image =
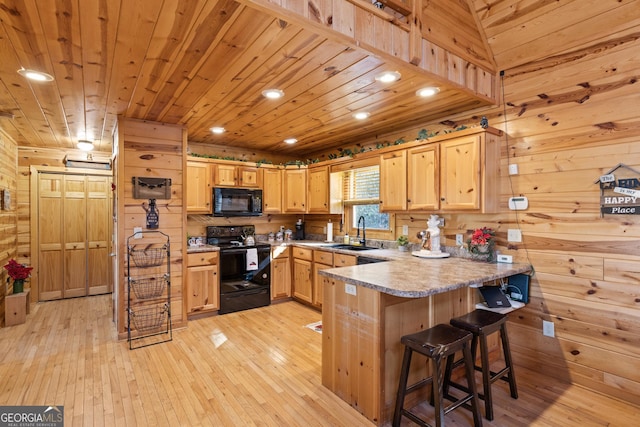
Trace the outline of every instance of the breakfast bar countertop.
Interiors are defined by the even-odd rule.
[[[402,254],[398,253],[386,262],[320,270],[319,274],[348,283],[370,288],[383,293],[406,298],[419,298],[446,292],[476,284],[481,285],[485,282],[504,278],[521,273],[527,273],[531,271],[531,266],[527,264],[489,263],[454,257],[429,259],[416,257],[408,253]]]

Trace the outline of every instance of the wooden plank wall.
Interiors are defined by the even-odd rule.
[[[11,198],[11,203],[9,209],[4,209],[0,210],[0,316],[0,323],[4,325],[5,303],[5,296],[13,291],[11,281],[6,281],[9,277],[6,270],[2,266],[6,265],[9,260],[16,257],[18,262],[26,262],[21,258],[17,257],[17,206],[16,202],[17,176],[17,144],[0,130],[0,190],[9,191]]]
[[[465,233],[477,227],[488,226],[497,230],[498,248],[519,262],[531,263],[535,269],[529,306],[510,316],[510,337],[516,363],[551,375],[559,380],[574,383],[634,403],[640,401],[640,300],[640,215],[599,215],[600,191],[594,181],[621,162],[640,171],[640,110],[638,106],[637,80],[640,67],[640,42],[638,37],[626,37],[575,50],[563,55],[506,71],[504,78],[506,121],[502,106],[452,118],[444,123],[426,123],[421,127],[432,131],[477,125],[482,115],[486,115],[491,126],[505,130],[508,136],[502,138],[500,213],[491,215],[445,214],[444,245],[455,245],[455,233]],[[396,218],[397,235],[404,223],[410,226],[411,234],[426,227],[427,214],[398,214]],[[528,196],[530,208],[517,214],[506,207],[511,194]],[[420,127],[380,136],[381,140],[414,139]],[[523,243],[506,243],[508,228],[521,228]],[[554,321],[556,338],[542,336],[542,320]],[[507,174],[507,163],[519,164],[519,174],[511,177]]]
[[[117,154],[115,173],[117,200],[117,246],[118,278],[116,298],[117,329],[121,339],[126,337],[126,286],[126,251],[127,237],[133,235],[135,226],[146,230],[146,213],[143,203],[148,205],[148,200],[134,199],[132,177],[147,177],[168,178],[172,180],[170,200],[158,199],[157,204],[159,215],[159,231],[169,235],[171,251],[170,259],[171,267],[171,310],[173,326],[177,328],[186,325],[186,314],[183,296],[183,255],[186,249],[186,212],[183,208],[184,171],[186,164],[186,129],[181,126],[127,119],[120,119],[118,123],[118,135],[113,145]]]

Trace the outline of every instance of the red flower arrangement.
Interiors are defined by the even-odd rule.
[[[491,228],[483,227],[473,231],[471,238],[467,241],[469,252],[474,254],[486,256],[486,261],[492,261],[493,257],[493,249],[495,242],[495,232]]]
[[[27,279],[30,275],[31,271],[34,267],[29,267],[18,263],[12,258],[4,267],[8,272],[9,276],[15,280],[22,280]]]
[[[489,244],[493,241],[495,234],[493,230],[489,228],[484,227],[480,229],[476,229],[472,235],[471,239],[469,243],[474,246],[481,246]]]

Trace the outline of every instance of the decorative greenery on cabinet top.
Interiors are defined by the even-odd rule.
[[[327,157],[330,160],[345,157],[353,157],[358,154],[403,144],[407,142],[404,138],[400,138],[392,142],[386,141],[382,142],[378,142],[373,146],[366,147],[358,146],[351,148],[339,148],[336,153],[329,153]],[[187,153],[191,156],[195,157],[219,160],[225,160],[245,162],[249,162],[249,160],[237,158],[233,156],[223,156],[191,153]],[[317,159],[294,160],[278,164],[281,166],[306,166],[317,163],[321,160]],[[418,133],[416,140],[425,140],[439,135],[441,131],[430,132],[426,129],[422,129]],[[441,133],[446,134],[467,129],[467,126],[462,125],[452,130],[445,130]],[[255,161],[256,166],[259,167],[263,164],[274,164],[273,162],[266,159]]]

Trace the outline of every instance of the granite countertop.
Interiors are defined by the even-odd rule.
[[[408,253],[390,250],[372,250],[366,252],[366,256],[374,255],[375,252],[395,252],[389,262],[369,264],[320,270],[319,274],[348,283],[370,288],[388,294],[408,298],[417,298],[424,297],[494,280],[504,278],[512,275],[531,271],[531,266],[527,264],[488,263],[455,257],[432,259],[415,257]]]
[[[204,244],[205,245],[192,246],[188,245],[187,248],[187,253],[198,253],[205,252],[218,251],[221,249],[217,246]]]
[[[286,242],[270,242],[272,247],[297,245],[309,248],[327,250],[331,252],[387,260],[385,262],[319,270],[319,274],[349,283],[370,288],[388,294],[408,298],[420,298],[494,280],[504,278],[515,274],[531,272],[530,264],[487,263],[458,257],[440,258],[435,259],[415,257],[409,252],[402,252],[396,249],[374,249],[363,251],[355,251],[343,248],[332,248],[331,243],[315,241],[288,241]],[[187,253],[219,251],[219,247],[211,245],[187,246]]]

